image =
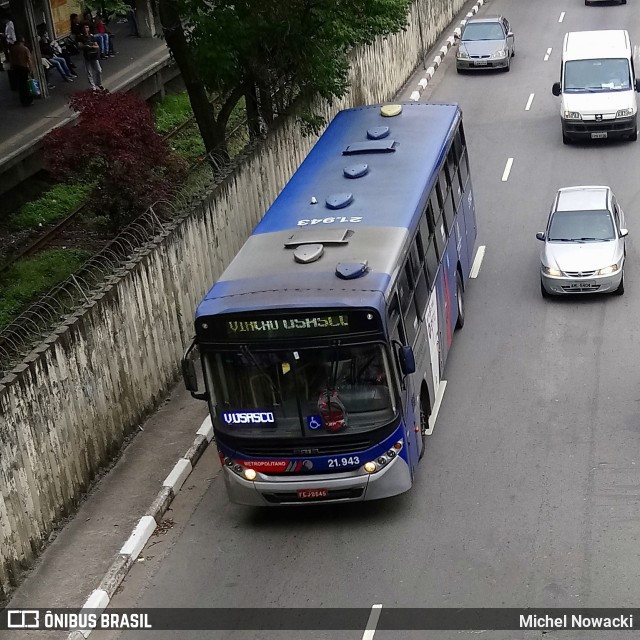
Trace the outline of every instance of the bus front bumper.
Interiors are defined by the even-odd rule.
[[[315,474],[302,477],[298,476],[266,476],[260,473],[255,481],[248,481],[226,467],[222,469],[230,500],[235,503],[253,506],[283,506],[350,502],[379,499],[400,494],[408,490],[412,483],[410,470],[405,460],[399,455],[377,473],[367,474],[363,472],[353,473]],[[301,497],[300,492],[305,492],[312,497]]]

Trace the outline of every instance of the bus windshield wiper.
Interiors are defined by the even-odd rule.
[[[281,402],[280,393],[274,384],[271,377],[264,369],[258,361],[253,352],[249,349],[248,345],[241,345],[240,349],[241,353],[242,353],[249,357],[252,362],[261,375],[266,377],[268,381],[272,391],[274,395],[274,406],[278,406]],[[280,399],[280,402],[277,400]]]

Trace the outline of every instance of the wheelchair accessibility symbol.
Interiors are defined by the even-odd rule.
[[[312,430],[316,430],[321,429],[323,425],[322,420],[320,415],[314,415],[306,417],[308,427]]]

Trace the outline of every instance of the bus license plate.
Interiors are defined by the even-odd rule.
[[[591,134],[591,138],[594,139],[602,139],[607,138],[607,132],[594,132],[592,133]]]
[[[299,499],[311,499],[324,498],[328,497],[328,491],[325,487],[320,489],[300,489],[296,492]]]

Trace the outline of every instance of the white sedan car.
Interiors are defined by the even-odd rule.
[[[624,289],[625,238],[628,234],[624,214],[609,186],[578,186],[559,189],[555,198],[548,220],[546,230],[535,235],[544,243],[541,253],[541,292],[543,296],[586,293],[599,293],[612,292],[622,296]]]

